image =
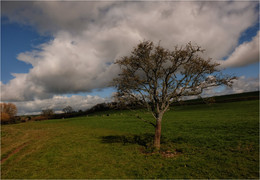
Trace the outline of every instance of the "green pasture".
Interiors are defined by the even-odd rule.
[[[164,179],[171,178],[216,178],[220,179],[235,178],[259,178],[259,100],[237,102],[220,103],[209,105],[186,105],[173,107],[165,114],[162,124],[162,152],[176,152],[173,156],[168,157],[160,153],[151,153],[150,146],[155,128],[141,120],[137,116],[147,120],[152,120],[150,113],[139,111],[114,111],[100,112],[92,115],[70,119],[50,120],[1,126],[1,179],[26,179],[30,178],[39,179],[63,179],[112,178],[120,178],[143,179],[160,178]]]

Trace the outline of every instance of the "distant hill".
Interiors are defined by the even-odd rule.
[[[207,98],[201,98],[189,100],[178,102],[173,103],[171,106],[190,105],[203,104],[218,103],[222,103],[240,101],[255,100],[259,99],[259,91],[254,91],[256,92],[250,92],[234,94],[218,96],[215,96]],[[86,114],[91,114],[97,112],[103,111],[107,111],[113,109],[129,109],[125,107],[123,108],[119,108],[115,102],[111,102],[113,103],[104,103],[98,104],[86,111]],[[129,108],[132,109],[137,109],[142,107],[138,106],[134,105],[136,106],[131,106],[135,108]]]
[[[250,100],[254,100],[259,99],[259,91],[254,91],[256,92],[250,92],[235,94],[227,95],[219,96],[215,96],[216,101],[219,102],[226,102],[237,101]]]
[[[209,103],[220,103],[233,102],[240,101],[255,100],[259,99],[259,91],[255,91],[253,92],[249,92],[233,94],[217,96],[209,97],[210,98],[206,98],[200,99],[202,98],[197,99],[187,100],[180,103],[180,102],[173,103],[173,105],[179,105],[183,104],[188,105],[198,104]]]

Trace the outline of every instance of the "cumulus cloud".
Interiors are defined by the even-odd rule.
[[[259,35],[260,31],[259,30],[257,34],[253,39],[253,40],[249,42],[245,42],[237,47],[231,55],[224,61],[219,61],[219,64],[220,62],[222,68],[235,67],[239,67],[259,62]]]
[[[205,97],[209,96],[213,96],[229,94],[243,93],[246,92],[259,91],[259,78],[247,78],[244,76],[242,76],[235,80],[233,80],[233,84],[232,87],[215,87],[204,90],[203,95]]]
[[[39,99],[35,99],[34,101],[14,102],[13,103],[17,106],[18,112],[18,114],[22,115],[25,114],[40,114],[41,110],[48,109],[52,109],[56,112],[60,112],[67,106],[71,106],[74,110],[78,111],[79,110],[84,110],[88,109],[97,104],[101,103],[106,102],[106,99],[96,96],[89,96],[91,95],[84,96],[74,95],[70,97],[62,96],[55,96],[51,98],[41,100]]]
[[[107,37],[115,36],[109,32],[105,34],[96,41],[97,45],[93,47],[91,42],[84,41],[90,37],[81,36],[72,38],[70,34],[62,32],[58,34],[54,40],[45,44],[41,45],[41,50],[29,52],[21,53],[18,55],[17,59],[24,62],[32,64],[33,67],[28,74],[12,74],[16,77],[7,84],[2,86],[2,100],[20,100],[22,101],[37,98],[43,99],[48,98],[53,94],[59,94],[85,92],[109,86],[112,80],[118,73],[118,67],[114,64],[114,60],[118,58],[131,49],[133,47],[124,48],[129,45],[118,42],[115,46],[110,47],[109,39],[106,40]],[[128,39],[130,43],[135,38],[130,36],[123,39]],[[122,38],[125,34],[121,34]]]
[[[2,2],[2,13],[12,22],[16,22],[33,26],[37,28],[40,33],[50,33],[54,38],[48,42],[41,45],[37,49],[27,52],[20,53],[17,57],[18,60],[31,64],[32,67],[27,74],[14,74],[14,79],[6,84],[1,84],[1,97],[3,101],[21,101],[39,99],[49,99],[56,94],[87,92],[92,90],[109,86],[111,81],[118,73],[118,68],[114,63],[116,59],[129,54],[133,46],[144,39],[159,42],[161,39],[161,44],[167,48],[171,48],[176,45],[183,45],[190,41],[198,44],[205,48],[208,56],[214,59],[220,59],[228,55],[237,45],[240,35],[249,27],[256,23],[258,15],[257,6],[257,2],[142,2],[55,2],[52,1],[48,2]],[[234,57],[239,56],[242,48],[238,48],[234,53]],[[246,49],[250,50],[250,47],[245,44]]]
[[[239,76],[239,79],[234,81],[233,87],[232,89],[230,88],[226,88],[230,93],[230,94],[234,92],[235,93],[240,93],[254,91],[259,91],[259,78],[246,78],[245,76],[241,76],[240,78]]]

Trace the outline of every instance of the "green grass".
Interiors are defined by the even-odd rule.
[[[163,139],[162,149],[173,150],[177,149],[180,153],[176,157],[167,158],[159,154],[144,153],[155,128],[135,117],[137,113],[147,119],[152,119],[150,114],[142,112],[118,111],[100,112],[88,117],[82,117],[59,120],[51,120],[2,126],[1,137],[1,159],[8,157],[2,164],[1,175],[3,179],[10,179],[31,178],[38,179],[47,178],[58,179],[65,178],[76,179],[85,178],[192,178],[259,178],[259,100],[249,101],[203,105],[179,106],[167,112],[164,117],[162,129]]]

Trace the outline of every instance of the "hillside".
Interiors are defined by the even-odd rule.
[[[233,94],[217,96],[208,97],[211,99],[213,99],[213,102],[211,103],[217,103],[234,102],[241,101],[254,100],[258,100],[259,98],[259,91],[255,91],[253,92],[249,92]],[[196,99],[183,101],[183,104],[188,105],[199,104],[203,104],[207,103],[207,99],[209,98],[206,98],[202,99]],[[173,105],[177,105],[180,103],[176,103]]]
[[[210,105],[201,104],[189,106],[178,106],[166,113],[163,120],[162,129],[163,140],[162,149],[164,153],[152,154],[149,150],[154,131],[153,127],[135,117],[139,115],[148,120],[152,120],[151,115],[140,110],[130,111],[126,110],[101,112],[95,113],[88,117],[84,116],[70,119],[52,120],[9,125],[2,126],[1,137],[1,175],[3,179],[14,179],[27,178],[41,179],[48,178],[57,179],[117,178],[129,178],[133,179],[156,178],[170,179],[175,178],[199,178],[210,179],[214,178],[223,179],[230,178],[234,179],[259,178],[259,100],[218,103]],[[169,152],[175,152],[175,154],[166,154]]]
[[[203,98],[205,99],[200,98],[189,100],[185,100],[180,102],[176,102],[171,105],[172,106],[188,105],[205,104],[212,104],[217,103],[234,102],[240,101],[255,100],[259,100],[259,91],[254,91],[256,92],[251,92],[241,93],[226,95],[219,96],[215,96],[208,98]],[[94,106],[88,110],[85,111],[86,114],[90,114],[99,112],[111,110],[115,109],[119,109],[123,110],[128,109],[141,109],[141,107],[135,105],[129,108],[124,107],[118,108],[116,104],[117,103],[101,103],[103,104],[98,104]]]

